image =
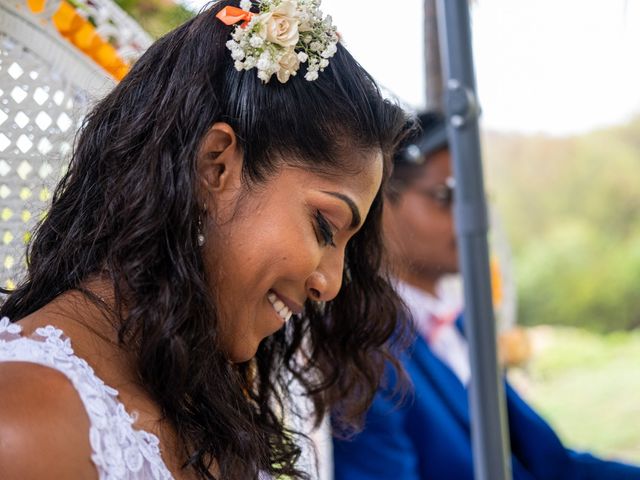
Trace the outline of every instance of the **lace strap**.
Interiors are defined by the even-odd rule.
[[[118,401],[118,391],[107,385],[97,376],[87,362],[75,355],[69,339],[65,337],[62,331],[52,326],[38,328],[30,338],[21,336],[22,330],[19,325],[10,323],[7,317],[0,319],[0,361],[26,361],[49,367],[59,371],[67,377],[78,393],[84,405],[90,421],[90,442],[93,453],[91,458],[97,467],[100,479],[111,480],[125,479],[129,480],[136,479],[168,480],[173,478],[161,458],[158,437],[143,430],[134,430],[133,425],[135,419],[126,412],[123,404]]]

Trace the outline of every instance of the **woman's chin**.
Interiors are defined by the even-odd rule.
[[[249,361],[254,358],[257,352],[257,344],[256,347],[252,349],[246,347],[233,352],[228,355],[229,361],[235,364],[243,363]]]
[[[261,338],[255,338],[251,336],[235,343],[231,348],[227,350],[227,355],[230,362],[235,363],[243,363],[248,361],[255,357],[260,344],[263,339]]]
[[[242,363],[251,360],[256,354],[261,342],[284,327],[285,321],[274,311],[270,308],[265,317],[260,317],[263,321],[259,324],[255,323],[256,327],[255,331],[246,333],[240,337],[233,338],[228,342],[226,351],[229,361],[236,363]]]

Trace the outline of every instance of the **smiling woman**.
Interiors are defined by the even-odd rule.
[[[244,2],[241,9],[229,1],[218,2],[153,45],[122,81],[85,119],[67,173],[57,188],[48,214],[38,227],[28,248],[29,272],[0,308],[0,375],[0,469],[4,478],[257,478],[261,473],[306,478],[297,465],[301,437],[284,426],[282,412],[293,376],[314,402],[319,422],[328,409],[339,404],[340,422],[355,426],[372,399],[397,333],[397,299],[383,274],[380,229],[383,184],[387,176],[390,154],[408,126],[404,111],[382,98],[374,82],[338,41],[329,20],[318,17],[317,2],[285,0],[275,3],[286,13],[292,41],[284,45],[273,44],[260,25],[268,25],[273,2]],[[231,6],[241,22],[218,13]],[[279,62],[294,54],[297,62]],[[248,52],[265,54],[259,60]]]
[[[213,245],[227,244],[225,249],[203,249],[204,262],[215,285],[222,318],[230,320],[228,325],[223,323],[221,333],[228,354],[233,361],[246,361],[253,357],[261,341],[282,327],[294,312],[301,315],[305,301],[326,302],[335,298],[341,289],[345,250],[350,239],[361,228],[361,214],[366,215],[380,188],[383,170],[383,161],[380,151],[376,149],[349,160],[354,165],[362,164],[354,172],[339,176],[331,176],[310,172],[299,167],[283,166],[250,194],[238,199],[242,187],[239,173],[233,174],[234,165],[225,166],[216,186],[206,188],[213,214],[205,227],[205,238],[211,238]],[[235,168],[241,169],[242,157],[239,153]],[[213,163],[220,165],[222,158],[220,154]]]

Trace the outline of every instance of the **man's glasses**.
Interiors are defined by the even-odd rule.
[[[441,183],[428,188],[415,188],[414,190],[418,193],[427,197],[434,201],[438,206],[444,209],[450,209],[452,206],[454,201],[455,187],[455,179],[452,177],[448,177],[443,184]]]

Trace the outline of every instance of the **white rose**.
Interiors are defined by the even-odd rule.
[[[284,0],[272,11],[259,16],[259,21],[261,24],[260,33],[263,37],[266,40],[284,47],[293,47],[298,43],[299,37],[299,25],[300,21],[297,15],[295,4],[288,0]]]
[[[286,83],[289,79],[291,75],[295,75],[299,67],[300,61],[298,57],[294,51],[290,50],[280,57],[278,64],[279,64],[279,69],[277,72],[277,76],[278,80],[282,83]]]

